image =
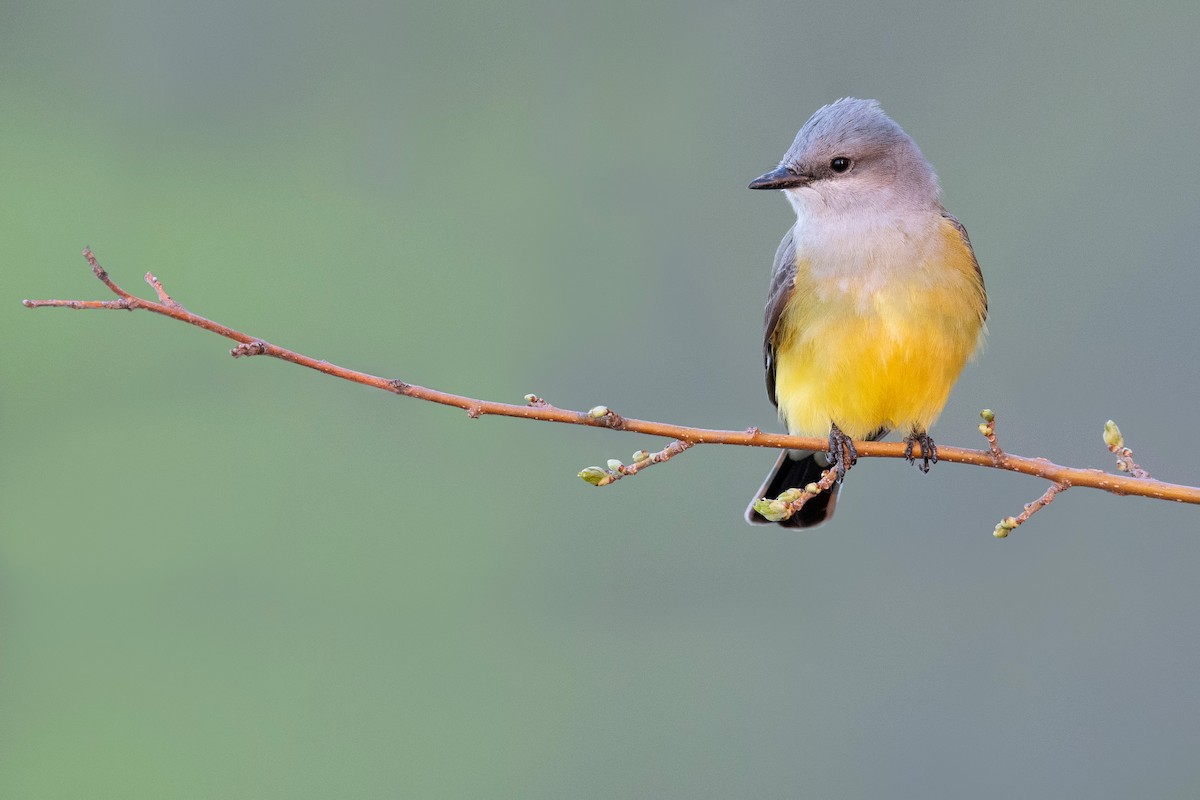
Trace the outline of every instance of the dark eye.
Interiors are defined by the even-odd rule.
[[[834,157],[830,163],[830,168],[837,173],[843,173],[849,170],[851,166],[851,159],[844,157]]]

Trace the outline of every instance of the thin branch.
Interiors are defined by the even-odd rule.
[[[693,443],[681,440],[675,440],[661,450],[653,453],[643,450],[633,453],[633,464],[626,465],[616,459],[610,459],[607,463],[607,469],[596,466],[588,467],[578,473],[578,477],[595,487],[608,485],[624,477],[635,475],[652,465],[666,462],[683,451],[692,447]]]
[[[26,300],[22,303],[29,308],[52,307],[91,309],[147,310],[214,333],[240,344],[230,352],[235,356],[265,355],[318,371],[324,374],[401,395],[459,408],[473,418],[487,415],[504,416],[614,429],[670,438],[690,445],[715,444],[822,451],[828,444],[822,437],[803,437],[764,433],[756,428],[739,431],[714,430],[622,417],[601,406],[588,413],[557,408],[535,398],[524,406],[472,398],[352,370],[306,356],[233,329],[190,312],[167,295],[156,278],[149,274],[145,277],[160,299],[159,303],[133,296],[114,283],[89,249],[83,252],[97,277],[120,299],[114,301]],[[938,446],[939,461],[1002,469],[1042,478],[1062,487],[1089,487],[1120,495],[1133,495],[1200,505],[1200,487],[1180,485],[1144,478],[1110,474],[1100,470],[1060,466],[1045,459],[1015,456],[995,449],[985,451]],[[859,457],[903,458],[905,443],[854,442]]]
[[[787,489],[776,498],[762,498],[754,502],[754,510],[770,522],[779,522],[789,518],[798,512],[810,500],[823,492],[830,491],[839,478],[839,470],[835,467],[822,471],[820,481],[810,483],[804,487],[796,487]]]
[[[985,421],[979,425],[979,431],[987,440],[989,444],[989,451],[994,463],[999,464],[1005,455],[998,443],[995,431],[995,413],[990,409],[985,409],[980,412],[980,416]]]
[[[1117,470],[1128,473],[1137,479],[1151,479],[1150,473],[1134,462],[1132,450],[1125,445],[1123,435],[1114,421],[1108,420],[1105,425],[1103,438],[1107,447],[1117,458]]]
[[[1057,495],[1069,488],[1067,484],[1055,482],[1048,487],[1041,497],[1034,501],[1025,505],[1022,513],[1016,517],[1007,517],[994,528],[993,535],[997,538],[1006,538],[1011,531],[1028,521],[1034,514],[1051,503]]]

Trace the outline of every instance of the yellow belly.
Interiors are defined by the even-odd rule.
[[[971,253],[954,227],[947,223],[944,248],[933,248],[935,256],[917,268],[885,271],[866,280],[816,277],[810,263],[799,262],[793,295],[779,322],[775,335],[776,395],[781,417],[792,434],[825,435],[833,421],[847,436],[862,439],[880,428],[927,431],[938,417],[961,370],[974,351],[985,314],[984,292]]]

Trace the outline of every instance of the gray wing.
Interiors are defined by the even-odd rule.
[[[953,215],[943,208],[942,211],[942,216],[950,222],[956,229],[960,235],[970,254],[978,277],[983,299],[983,316],[981,321],[986,321],[988,310],[986,291],[984,280],[979,264],[975,255],[965,226]]]
[[[796,271],[796,253],[791,228],[784,236],[776,252],[770,283],[769,293],[764,315],[763,350],[767,392],[771,403],[778,406],[775,391],[775,344],[774,339],[777,326],[792,293]]]

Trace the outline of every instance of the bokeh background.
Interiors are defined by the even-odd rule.
[[[1100,429],[1116,418],[1143,464],[1161,479],[1198,483],[1200,173],[1200,11],[1193,0],[1117,3],[631,2],[143,3],[5,3],[0,10],[0,794],[7,798],[267,798],[1194,797],[1200,794],[1199,509],[1075,489],[1002,543],[990,531],[1045,488],[1030,478],[946,464],[925,477],[895,461],[865,461],[852,473],[835,523],[810,534],[745,527],[741,510],[775,456],[760,450],[707,447],[602,491],[582,484],[577,469],[663,442],[626,434],[484,417],[386,395],[267,359],[230,360],[225,340],[152,315],[22,309],[22,297],[106,298],[78,253],[87,244],[129,290],[151,269],[188,308],[318,358],[438,388],[513,402],[532,391],[558,404],[711,427],[778,427],[763,390],[758,336],[770,259],[792,216],[782,197],[745,191],[747,181],[773,165],[815,107],[843,95],[878,97],[938,167],[949,206],[969,228],[991,292],[990,343],[959,383],[935,433],[943,444],[979,445],[977,410],[996,408],[1002,444],[1013,452],[1110,469]]]

